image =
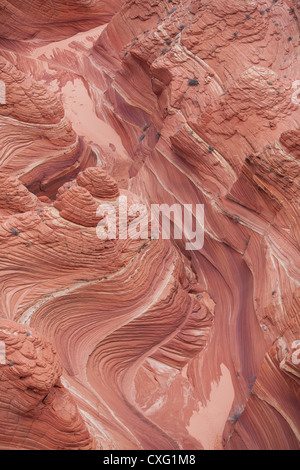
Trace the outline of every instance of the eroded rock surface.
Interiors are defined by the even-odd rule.
[[[194,0],[92,1],[54,2],[3,2],[0,23],[0,78],[6,86],[6,102],[0,105],[0,266],[1,270],[0,337],[0,448],[25,449],[299,449],[299,354],[300,346],[299,311],[299,151],[300,147],[299,110],[299,1],[240,0],[199,2]],[[205,238],[202,250],[186,252],[184,240],[125,239],[101,240],[97,235],[98,207],[109,202],[117,207],[124,194],[132,203],[205,204]]]

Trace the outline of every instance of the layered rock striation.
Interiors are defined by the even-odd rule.
[[[0,263],[1,267],[0,342],[0,448],[28,449],[299,449],[299,356],[300,342],[299,319],[299,108],[300,104],[297,62],[299,55],[299,4],[295,1],[236,0],[199,2],[194,0],[105,2],[99,1],[82,2],[33,2],[22,17],[27,2],[5,1],[0,22],[0,79],[5,84],[6,100],[0,107]],[[119,228],[119,203],[125,195],[132,204],[190,204],[195,218],[197,203],[205,206],[204,244],[201,250],[187,251],[184,239],[162,240],[153,237],[101,240],[98,229],[103,217],[98,209],[108,204],[115,208]]]

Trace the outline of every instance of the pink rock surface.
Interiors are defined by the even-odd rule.
[[[1,2],[0,11],[0,16],[1,38],[11,40],[46,39],[51,41],[54,39],[62,39],[83,30],[84,31],[88,30],[98,25],[107,23],[122,4],[123,0],[111,0],[108,2],[104,0],[53,0],[49,1],[39,0],[25,0],[21,2],[18,0],[5,0]]]
[[[85,424],[71,395],[61,384],[60,377],[62,370],[53,347],[49,342],[45,342],[35,330],[19,324],[13,321],[1,318],[0,323],[0,336],[2,344],[5,344],[5,360],[0,363],[0,406],[1,423],[0,427],[1,439],[1,449],[62,449],[66,448],[87,450],[93,448],[93,440],[87,429]]]
[[[0,105],[0,303],[0,449],[299,449],[300,427],[299,402],[299,154],[300,142],[297,61],[299,57],[299,1],[240,0],[199,2],[194,0],[99,1],[3,2],[0,23],[0,78],[6,85],[6,103]],[[205,204],[205,238],[202,250],[186,252],[184,240],[100,240],[97,236],[98,206],[110,202],[116,205],[123,194],[132,202],[156,203]]]

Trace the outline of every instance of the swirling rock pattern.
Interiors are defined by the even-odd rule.
[[[48,2],[41,0],[26,0],[22,2],[11,0],[6,0],[1,2],[0,11],[0,17],[1,37],[5,39],[14,40],[22,40],[36,38],[49,40],[58,39],[62,39],[83,30],[88,30],[98,25],[107,23],[122,4],[122,0],[112,0],[108,2],[101,0],[52,0]]]
[[[0,448],[28,449],[299,449],[300,420],[299,411],[299,154],[300,142],[297,61],[299,54],[299,2],[253,0],[241,1],[149,0],[60,2],[22,2],[4,1],[0,21],[1,38],[0,77],[6,88],[6,103],[0,105],[0,254],[1,276],[0,325]],[[203,250],[186,252],[183,240],[124,239],[102,240],[97,236],[98,208],[109,201],[115,208],[124,194],[130,202],[205,204],[205,238]]]
[[[52,345],[44,341],[35,330],[6,319],[0,319],[0,336],[2,344],[5,344],[5,360],[0,363],[1,429],[1,448],[8,449],[20,448],[25,449],[58,449],[69,448],[86,450],[93,448],[93,441],[71,395],[61,384],[60,377],[62,370]]]

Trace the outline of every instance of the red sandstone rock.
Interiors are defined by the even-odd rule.
[[[108,2],[101,0],[55,0],[48,2],[41,0],[26,0],[21,2],[14,0],[6,0],[1,2],[0,11],[0,18],[1,38],[12,40],[22,40],[35,38],[53,40],[54,38],[58,40],[72,35],[79,31],[85,31],[98,25],[107,23],[122,4],[122,0],[111,0]]]
[[[213,449],[299,449],[299,110],[294,85],[297,80],[299,2],[283,0],[269,4],[262,0],[220,2],[134,0],[112,2],[103,9],[103,2],[52,2],[51,8],[32,1],[24,19],[26,1],[13,17],[17,2],[5,2],[0,22],[1,39],[0,77],[7,87],[7,103],[0,106],[0,216],[1,317],[0,324],[0,403],[1,423],[12,423],[11,432],[0,427],[0,448]],[[205,204],[205,238],[203,250],[186,252],[183,240],[99,240],[96,231],[98,206],[108,201],[117,206],[119,195],[127,195],[129,202]],[[106,28],[88,31],[108,21]],[[57,440],[47,427],[50,422]]]
[[[114,200],[120,195],[119,189],[116,182],[105,172],[99,168],[94,168],[90,167],[78,175],[77,180],[77,184],[82,187],[87,188],[92,195],[100,199],[109,200]]]
[[[60,377],[62,370],[52,345],[41,338],[39,334],[33,329],[2,318],[0,322],[0,342],[5,345],[5,356],[0,365],[0,413],[1,417],[0,434],[0,449],[34,449],[38,450],[53,449],[92,449],[93,441],[71,395],[61,384]]]

